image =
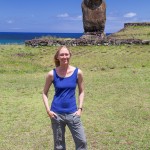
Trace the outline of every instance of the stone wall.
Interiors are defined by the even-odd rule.
[[[125,22],[124,27],[133,26],[150,26],[150,22],[142,22],[140,23],[126,23]]]
[[[31,40],[26,41],[25,44],[27,46],[37,47],[38,46],[59,46],[63,45],[72,46],[82,46],[97,45],[97,46],[102,45],[114,45],[131,44],[146,45],[150,45],[150,40],[131,39],[116,39],[112,38],[114,39],[109,38],[101,39],[94,39],[96,40],[92,39],[90,40],[79,38],[80,39],[64,40],[60,40],[56,39],[50,40],[41,40],[37,39]]]

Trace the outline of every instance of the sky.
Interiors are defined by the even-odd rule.
[[[60,33],[83,33],[84,31],[83,27],[82,12],[81,6],[82,0],[0,0],[0,32],[37,32]],[[112,33],[116,32],[120,30],[124,27],[124,23],[135,22],[150,22],[150,0],[106,0],[106,21],[104,33]]]

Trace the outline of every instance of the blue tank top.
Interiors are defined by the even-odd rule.
[[[62,77],[58,76],[55,69],[53,71],[53,82],[55,90],[55,92],[51,106],[51,111],[58,113],[73,113],[78,110],[77,109],[75,93],[77,82],[77,80],[78,68],[76,68],[71,76],[67,77]]]

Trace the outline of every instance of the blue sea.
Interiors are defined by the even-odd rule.
[[[23,32],[0,32],[0,44],[25,44],[23,43],[27,40],[29,40],[42,37],[45,36],[50,36],[60,38],[78,38],[82,36],[84,34],[82,33],[39,33]]]
[[[45,36],[50,36],[60,38],[78,38],[82,36],[84,34],[82,33],[40,33],[34,32],[36,33],[32,32],[34,33],[28,32],[0,32],[0,44],[24,44],[26,40],[29,40],[42,37]],[[111,33],[106,33],[106,35],[110,34]]]

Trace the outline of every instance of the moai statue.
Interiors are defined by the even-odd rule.
[[[86,35],[96,35],[102,38],[103,38],[105,34],[104,33],[106,18],[106,5],[105,0],[83,0],[81,7],[82,6],[83,21],[84,33]]]

